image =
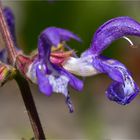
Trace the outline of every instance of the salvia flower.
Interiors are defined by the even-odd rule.
[[[118,61],[113,59],[102,56],[102,51],[108,47],[112,42],[118,39],[127,35],[131,35],[140,36],[140,24],[136,21],[129,17],[118,17],[113,19],[112,19],[105,23],[95,32],[91,45],[89,49],[82,53],[81,57],[77,59],[72,57],[64,64],[64,68],[73,73],[84,76],[89,76],[94,75],[100,73],[104,73],[108,75],[113,81],[111,85],[109,87],[106,92],[107,97],[111,100],[123,105],[127,104],[132,101],[133,98],[138,94],[139,90],[138,86],[136,84],[132,78],[130,73],[125,66]],[[77,64],[80,63],[78,68],[74,65]]]
[[[64,51],[65,47],[65,45],[64,41],[69,41],[70,39],[74,39],[80,42],[80,38],[75,35],[71,32],[67,30],[59,28],[54,27],[50,27],[45,30],[40,34],[38,44],[38,54],[30,65],[28,70],[26,74],[27,74],[28,78],[32,80],[32,82],[36,83],[39,85],[40,91],[48,96],[49,96],[53,93],[51,92],[62,93],[66,98],[66,100],[70,108],[71,113],[73,110],[71,107],[69,94],[68,91],[68,85],[72,86],[75,89],[81,91],[83,87],[83,82],[64,69],[62,66],[65,61],[71,56],[73,55],[72,53],[74,52],[70,51]]]
[[[70,50],[70,49],[71,48],[66,45],[65,41],[69,41],[70,39],[74,39],[78,41],[81,41],[79,37],[75,35],[71,32],[67,30],[59,28],[51,27],[47,29],[43,32],[40,34],[38,44],[38,52],[34,51],[33,52],[30,56],[24,55],[22,51],[21,50],[17,48],[17,45],[15,33],[15,21],[14,16],[10,8],[4,8],[3,12],[4,12],[5,17],[10,33],[15,45],[15,49],[16,49],[18,55],[16,56],[15,63],[16,67],[15,69],[14,67],[9,65],[9,60],[8,56],[7,51],[6,49],[2,49],[0,52],[0,60],[2,61],[0,66],[0,70],[1,84],[2,85],[7,81],[14,78],[14,76],[16,73],[16,68],[17,68],[24,77],[34,83],[38,84],[41,92],[47,95],[48,96],[52,94],[52,92],[61,93],[66,97],[66,103],[68,106],[70,110],[70,112],[73,112],[73,108],[68,89],[68,85],[70,85],[74,88],[80,91],[82,90],[83,86],[83,82],[64,69],[63,70],[62,63],[71,56],[74,56],[74,51]],[[65,47],[69,49],[69,51],[64,51]]]
[[[102,25],[95,33],[92,41],[90,47],[86,51],[82,53],[80,57],[77,57],[75,52],[65,43],[71,39],[81,42],[81,39],[70,31],[60,28],[54,27],[50,27],[41,32],[38,39],[38,50],[33,52],[30,56],[24,55],[20,49],[17,49],[17,44],[15,34],[15,25],[14,16],[9,8],[4,9],[4,13],[10,32],[15,44],[15,48],[18,54],[15,60],[15,67],[9,65],[8,61],[7,52],[5,49],[0,52],[0,60],[2,61],[0,64],[0,80],[2,85],[8,80],[14,77],[17,68],[23,76],[28,80],[38,85],[41,92],[48,96],[49,96],[54,92],[63,94],[66,98],[66,104],[68,105],[70,112],[73,112],[73,108],[68,88],[69,84],[73,88],[79,91],[83,90],[83,81],[73,76],[76,75],[84,77],[91,76],[102,73],[107,74],[113,81],[106,91],[106,94],[109,99],[123,105],[128,104],[137,95],[139,91],[138,87],[132,78],[131,74],[123,64],[116,60],[102,56],[102,51],[108,47],[112,42],[120,38],[126,38],[133,46],[133,43],[125,36],[130,35],[140,36],[140,24],[136,21],[129,17],[118,17],[110,20]]]

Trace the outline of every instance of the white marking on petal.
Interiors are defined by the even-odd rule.
[[[124,92],[128,94],[128,97],[130,93],[131,95],[134,91],[134,88],[131,84],[129,80],[128,82],[128,78],[125,82]]]
[[[45,70],[46,68],[44,64],[39,64],[38,67],[41,71]]]
[[[40,64],[39,63],[38,67],[41,71],[42,69],[42,65]]]
[[[121,68],[120,72],[121,72],[123,77],[125,86],[124,85],[124,89],[123,87],[124,93],[127,93],[129,97],[129,94],[132,94],[133,93],[135,88],[134,81],[131,76],[130,76],[126,74],[125,73],[123,70],[124,68],[120,66],[118,67]]]
[[[53,89],[53,92],[60,93],[61,93],[65,96],[67,97],[68,93],[68,89],[66,88],[68,88],[68,84],[69,80],[66,76],[62,75],[61,75],[57,77],[52,75],[48,75],[50,76],[47,76],[51,85]]]
[[[99,73],[99,71],[98,71],[93,67],[92,63],[93,59],[92,56],[85,56],[87,57],[83,57],[77,58],[71,57],[67,60],[65,62],[63,65],[64,69],[65,69],[70,72],[76,75],[83,76],[90,76],[95,75]]]

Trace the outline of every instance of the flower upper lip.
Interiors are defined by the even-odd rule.
[[[139,23],[130,17],[124,16],[120,17],[117,17],[112,19],[108,21],[98,28],[93,37],[90,49],[91,50],[93,54],[101,54],[103,50],[107,48],[113,41],[127,35],[131,35],[140,36],[140,23]]]

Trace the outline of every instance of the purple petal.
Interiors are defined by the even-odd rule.
[[[0,53],[0,61],[1,61],[6,64],[8,64],[8,55],[6,49],[5,48],[1,50]]]
[[[72,87],[78,90],[81,90],[83,88],[83,84],[81,80],[78,79],[60,67],[51,63],[50,61],[50,57],[51,47],[55,45],[56,46],[63,41],[67,41],[71,38],[79,40],[79,38],[69,31],[68,30],[52,27],[50,27],[42,32],[39,38],[38,46],[39,54],[39,59],[40,63],[41,63],[45,64],[49,71],[52,72],[52,73],[49,78],[50,78],[50,84],[52,85],[53,91],[58,92],[63,91],[62,95],[63,94],[67,94],[67,84],[66,82],[65,87],[63,84],[64,80],[62,83],[58,83],[55,81],[59,80],[62,81],[63,77],[64,78],[69,80],[67,81]],[[42,84],[39,85],[41,86],[40,89],[43,89],[41,90],[46,91],[46,89],[42,88]],[[42,80],[43,78],[41,77],[40,79]],[[54,80],[55,79],[57,80]]]
[[[62,41],[69,41],[70,39],[74,39],[78,41],[81,41],[81,39],[77,36],[71,32],[65,29],[53,27],[50,27],[48,28],[42,32],[47,35],[47,37],[50,41],[51,44],[55,46],[56,46]]]
[[[70,39],[74,39],[78,41],[81,41],[81,39],[77,36],[71,32],[65,29],[58,28],[54,27],[50,27],[46,29],[41,33],[41,35],[39,37],[38,48],[39,54],[39,58],[42,58],[47,57],[47,59],[49,58],[48,55],[50,55],[50,50],[52,46],[58,47],[56,46],[63,41],[69,41]]]
[[[127,35],[131,35],[140,36],[140,23],[139,23],[133,19],[129,17],[119,17],[112,19],[108,21],[101,26],[99,28],[95,33],[92,41],[90,50],[91,50],[93,54],[99,54],[105,49],[115,40]]]
[[[137,85],[133,82],[134,83],[129,83],[129,84],[125,82],[124,83],[114,82],[109,86],[109,87],[106,92],[107,97],[112,101],[114,101],[120,104],[125,105],[129,103],[133,100],[140,90],[139,89]],[[133,84],[135,85],[130,85]]]
[[[40,61],[44,62],[45,64],[48,60],[50,63],[50,55],[51,47],[48,42],[45,35],[43,34],[41,34],[38,41],[38,52]]]
[[[60,28],[56,28],[56,31],[57,29],[61,37],[61,41],[65,40],[63,41],[69,41],[70,39],[74,39],[80,42],[82,41],[79,37],[68,30]]]
[[[74,107],[73,107],[71,99],[69,93],[68,96],[66,98],[66,103],[69,109],[69,112],[72,113],[74,112]]]
[[[56,46],[60,43],[61,39],[61,37],[57,29],[57,28],[53,27],[50,27],[46,29],[40,34],[43,35],[46,40],[50,46],[54,46],[52,45]]]
[[[122,72],[119,71],[118,68],[119,67],[123,68],[126,72],[127,70],[123,64],[116,60],[107,58],[103,56],[99,56],[101,57],[95,57],[94,61],[93,62],[94,65],[96,69],[103,73],[109,74],[108,75],[109,77],[118,82],[123,82],[123,77]]]
[[[48,96],[50,96],[52,93],[52,88],[46,75],[44,71],[39,69],[38,65],[36,68],[37,81],[39,86],[40,91]]]
[[[113,101],[115,101],[120,104],[124,104],[123,105],[127,104],[138,94],[139,90],[138,86],[136,84],[132,78],[129,71],[127,70],[125,66],[118,61],[117,60],[109,59],[101,57],[96,57],[93,63],[93,64],[100,72],[108,74],[109,77],[114,81],[109,87],[106,93],[108,98]]]
[[[68,77],[70,81],[69,82],[70,85],[75,89],[79,91],[81,91],[82,90],[84,85],[83,86],[83,81],[80,80],[74,76],[70,73],[64,70],[62,70],[61,73]]]
[[[16,41],[15,28],[15,20],[14,15],[12,11],[9,7],[5,7],[3,10],[4,15],[8,26],[12,37],[15,44],[16,46]]]
[[[79,91],[81,91],[82,90],[84,85],[83,86],[83,82],[84,81],[80,80],[67,71],[61,67],[54,65],[53,64],[53,68],[61,75],[65,75],[64,76],[68,77],[69,80],[69,84],[75,89]]]

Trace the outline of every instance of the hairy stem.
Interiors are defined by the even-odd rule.
[[[17,75],[15,78],[17,82],[20,89],[21,94],[26,108],[30,121],[35,137],[36,140],[45,140],[45,134],[44,134],[42,126],[37,112],[36,107],[34,102],[33,97],[31,93],[29,85],[27,81],[22,77],[20,76],[22,75],[18,74]]]

